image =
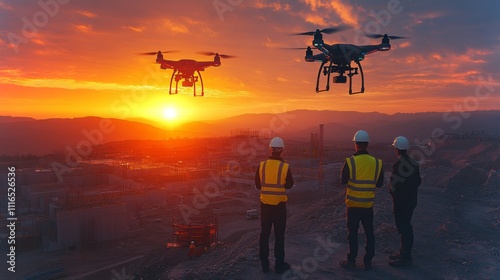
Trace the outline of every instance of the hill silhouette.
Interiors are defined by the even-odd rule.
[[[496,121],[500,118],[500,111],[451,112],[401,113],[391,115],[375,112],[368,113],[324,110],[295,110],[271,114],[245,114],[213,121],[199,121],[187,123],[174,130],[164,129],[137,121],[91,117],[67,119],[53,119],[37,120],[30,118],[11,117],[5,116],[0,118],[0,155],[34,154],[39,155],[62,151],[68,146],[77,145],[83,141],[90,141],[89,133],[96,137],[102,133],[102,143],[127,140],[161,140],[173,138],[196,138],[226,136],[242,131],[260,131],[262,136],[270,136],[279,135],[285,138],[302,141],[309,141],[312,133],[318,133],[320,124],[324,124],[325,143],[330,144],[350,141],[357,130],[364,129],[368,131],[374,143],[390,143],[395,136],[404,135],[414,142],[426,143],[447,134],[463,135],[468,134],[479,136],[484,135],[498,135],[500,131],[500,123]]]
[[[101,143],[126,140],[159,140],[168,139],[172,137],[194,137],[190,133],[181,131],[167,131],[147,124],[136,122],[117,119],[108,119],[96,117],[83,117],[85,118],[63,119],[27,120],[6,122],[0,123],[0,155],[6,155],[29,154],[42,155],[57,152],[64,152],[67,146],[75,146],[81,143],[90,143],[94,145]]]

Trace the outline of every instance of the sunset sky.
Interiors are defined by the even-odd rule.
[[[388,113],[405,112],[500,109],[500,2],[495,0],[480,1],[382,0],[378,1],[318,0],[283,1],[259,0],[184,0],[180,1],[148,0],[143,1],[53,0],[29,1],[0,0],[0,115],[21,116],[38,118],[97,116],[127,119],[140,118],[177,122],[212,120],[245,113],[277,113],[297,109],[355,111]],[[363,37],[363,32],[405,36],[409,39],[391,41],[392,51],[369,54],[362,63],[365,74],[366,93],[349,96],[347,84],[334,84],[329,92],[315,93],[315,84],[319,63],[304,62],[305,51],[280,49],[286,47],[303,47],[311,45],[312,37],[289,35],[342,24],[351,25],[352,29],[323,37],[326,43],[379,44],[380,40]],[[205,97],[193,97],[191,88],[182,88],[179,95],[168,95],[168,87],[172,70],[161,70],[154,56],[140,56],[136,53],[175,49],[179,52],[164,55],[165,59],[177,60],[185,58],[210,61],[213,57],[196,54],[202,50],[238,56],[232,59],[222,59],[222,67],[208,69],[202,73],[205,85]],[[359,75],[355,77],[354,89],[358,87]]]

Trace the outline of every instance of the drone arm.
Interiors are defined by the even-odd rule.
[[[326,55],[322,53],[318,54],[312,56],[308,57],[307,56],[305,60],[308,62],[322,61],[322,62],[326,60]]]
[[[156,62],[160,64],[160,68],[163,69],[175,69],[174,61],[165,60],[161,59],[163,60],[156,60],[158,61]]]
[[[359,46],[360,51],[361,49],[362,54],[366,55],[379,51],[387,51],[391,49],[391,45],[386,43],[382,43],[384,44],[375,45],[371,45]]]
[[[202,62],[197,62],[196,64],[199,71],[203,71],[206,69],[204,68],[213,67],[219,67],[221,65],[219,61],[219,63],[211,61],[200,61]]]

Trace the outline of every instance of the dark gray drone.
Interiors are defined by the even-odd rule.
[[[349,76],[349,94],[363,93],[365,91],[364,82],[364,74],[360,63],[366,55],[379,51],[389,51],[391,48],[390,39],[402,39],[407,37],[395,36],[390,36],[386,34],[367,34],[366,36],[372,38],[382,38],[381,44],[373,45],[365,45],[359,46],[351,44],[337,44],[329,45],[324,42],[322,34],[332,34],[350,28],[347,26],[341,26],[319,30],[293,34],[294,35],[314,35],[312,43],[313,47],[317,49],[322,53],[317,54],[313,54],[312,47],[293,49],[306,49],[305,61],[310,62],[321,62],[317,77],[316,92],[329,91],[330,87],[330,77],[333,72],[338,74],[331,79],[333,83],[346,83]],[[361,89],[357,92],[352,92],[352,77],[361,73]],[[320,90],[319,85],[321,73],[327,78],[325,89]],[[356,63],[358,67],[351,67],[352,61]]]

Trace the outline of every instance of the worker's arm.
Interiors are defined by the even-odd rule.
[[[415,167],[416,171],[415,169],[416,174],[415,175],[416,179],[416,183],[417,187],[421,185],[421,178],[419,169],[419,165],[420,164],[416,163]]]
[[[344,185],[348,183],[350,170],[347,164],[347,162],[345,162],[341,172],[341,176],[340,181],[341,179],[341,184]]]
[[[376,184],[376,187],[379,188],[383,186],[384,182],[384,171],[382,166],[381,171],[381,172]]]
[[[255,184],[256,188],[260,190],[261,189],[260,180],[260,175],[259,173],[260,165],[257,169],[255,176]]]
[[[285,188],[288,189],[292,188],[294,185],[294,181],[290,168],[288,168],[287,175],[286,174]]]

